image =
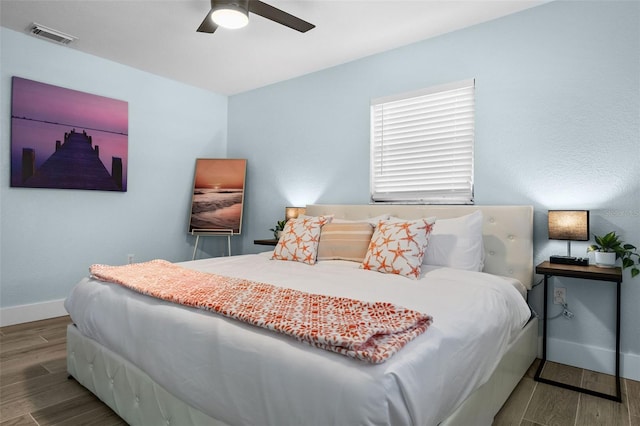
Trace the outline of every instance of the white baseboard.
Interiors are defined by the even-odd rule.
[[[5,326],[29,322],[58,317],[68,315],[68,314],[64,307],[64,299],[59,299],[45,302],[0,308],[0,326]]]
[[[551,338],[547,338],[547,342],[548,360],[577,367],[612,375],[615,375],[615,348],[605,348],[581,344],[574,342]],[[621,352],[620,363],[620,373],[621,377],[638,381],[640,378],[640,355],[628,352]],[[542,344],[542,339],[540,338],[539,352],[541,356]]]

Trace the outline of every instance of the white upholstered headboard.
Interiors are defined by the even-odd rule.
[[[497,206],[405,205],[329,205],[315,204],[307,206],[306,215],[333,214],[337,218],[357,220],[387,214],[405,219],[415,219],[425,217],[448,218],[463,216],[478,210],[483,212],[483,231],[485,254],[484,272],[517,278],[530,290],[533,278],[533,206]]]

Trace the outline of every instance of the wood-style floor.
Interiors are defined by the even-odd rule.
[[[69,316],[0,328],[0,426],[19,425],[94,425],[105,426],[126,424],[110,409],[75,381],[67,379],[66,366],[66,327],[70,322]],[[618,403],[553,386],[535,382],[533,376],[538,361],[536,361],[496,417],[493,425],[548,426],[581,426],[592,425],[615,426],[640,426],[640,381],[622,380],[623,403]],[[545,377],[593,389],[601,392],[612,393],[613,377],[560,364],[548,363],[545,369]]]
[[[534,381],[533,377],[540,361],[536,359],[493,421],[493,426],[596,426],[640,426],[640,382],[623,378],[621,384],[622,396],[622,403]],[[608,375],[557,363],[547,362],[541,376],[564,383],[614,395],[615,391],[615,376]]]

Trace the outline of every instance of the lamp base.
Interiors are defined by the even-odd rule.
[[[550,263],[571,265],[588,266],[589,262],[588,258],[578,258],[571,256],[550,256]]]

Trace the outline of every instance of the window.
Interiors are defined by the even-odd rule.
[[[475,83],[472,79],[429,88],[406,94],[375,99],[371,101],[371,197],[373,202],[400,202],[434,204],[473,204],[473,159],[475,106],[474,97]]]

